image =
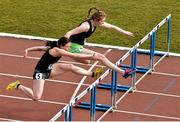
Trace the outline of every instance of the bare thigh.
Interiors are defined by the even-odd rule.
[[[50,73],[50,78],[58,76],[66,71],[70,71],[71,70],[70,67],[71,69],[70,65],[72,64],[59,63],[55,63],[52,68],[51,75]]]
[[[84,48],[82,52],[82,53],[87,54],[94,54],[95,52],[95,51],[88,49]]]
[[[88,49],[83,48],[83,49],[82,53],[85,54],[92,54],[92,55],[96,52]],[[82,59],[73,59],[81,63],[84,63],[89,64],[91,61],[90,60]]]
[[[45,80],[33,80],[33,90],[34,98],[39,99],[41,98],[44,88],[44,86]]]

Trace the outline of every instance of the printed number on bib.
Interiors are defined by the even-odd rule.
[[[39,80],[43,79],[43,74],[41,73],[36,73],[35,78]]]

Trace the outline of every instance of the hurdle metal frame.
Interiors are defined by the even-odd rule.
[[[150,63],[149,68],[148,68],[144,69],[144,73],[149,72],[149,69],[150,69],[151,73],[154,69],[154,62],[155,50],[155,46],[156,32],[160,26],[162,26],[165,22],[169,22],[170,20],[170,15],[163,20],[149,33],[140,41],[131,49],[133,50],[128,53],[131,54],[132,54],[131,61],[131,66],[129,66],[130,68],[135,70],[137,71],[136,61],[137,53],[137,48],[149,38],[150,38]],[[112,71],[112,76],[111,85],[106,83],[102,83],[99,85],[97,86],[100,88],[111,89],[111,99],[112,111],[117,108],[116,103],[116,94],[117,90],[120,91],[127,91],[130,87],[131,86],[127,86],[117,85],[117,71]],[[135,72],[132,76],[132,92],[136,89],[135,84],[136,78],[136,74]],[[170,33],[170,22],[168,25],[168,45],[170,45],[170,41],[169,43],[170,37],[169,39]],[[103,109],[105,105],[101,105],[102,107]],[[87,105],[89,103],[86,103],[86,107]],[[83,108],[85,107],[81,106],[79,106]],[[97,110],[102,110],[98,108]],[[108,108],[107,105],[106,108]],[[162,53],[161,55],[163,55]],[[84,102],[83,103],[84,105]]]
[[[52,121],[56,121],[64,112],[65,114],[65,121],[72,121],[72,107],[77,101],[78,103],[78,105],[84,105],[86,109],[87,108],[90,108],[90,119],[91,121],[95,121],[95,113],[98,108],[103,109],[101,108],[105,108],[105,110],[110,109],[116,109],[117,104],[116,106],[117,100],[116,102],[117,94],[117,89],[118,87],[122,87],[121,85],[117,85],[117,70],[116,72],[111,70],[112,69],[108,69],[93,83],[76,97],[71,101],[52,118],[49,120],[52,122]],[[116,66],[118,66],[131,54],[132,54],[131,63],[131,68],[137,70],[136,62],[137,48],[142,44],[149,38],[150,38],[152,42],[151,43],[150,58],[150,68],[136,83],[136,74],[135,72],[132,76],[132,86],[130,87],[122,86],[129,91],[128,92],[122,96],[124,96],[129,92],[135,90],[135,86],[147,73],[148,75],[148,72],[153,70],[154,66],[155,46],[155,34],[157,29],[160,28],[166,21],[168,24],[168,32],[167,36],[168,46],[168,52],[169,54],[170,46],[170,19],[171,15],[169,15],[164,19],[150,32],[133,47],[118,61],[116,62]],[[112,77],[111,85],[107,84],[103,84],[103,85],[111,88],[111,106],[100,104],[96,104],[96,89],[97,85],[102,85],[100,84],[99,84],[101,80],[107,76],[111,71]],[[91,91],[91,102],[90,104],[85,102],[78,102],[87,92]],[[143,52],[146,53],[148,52]]]
[[[154,68],[154,57],[155,55],[159,56],[163,56],[165,53],[156,52],[155,49],[156,33],[157,30],[166,22],[168,23],[167,34],[167,44],[168,44],[167,48],[168,46],[167,51],[169,55],[170,43],[170,19],[171,15],[169,15],[159,23],[151,32],[146,35],[143,39],[147,40],[148,39],[147,37],[151,38],[150,39],[150,51],[137,51],[137,53],[148,54],[150,55],[150,63],[149,67],[144,67],[136,66],[136,72],[139,73],[146,73],[149,69],[150,68],[151,68],[153,72]],[[132,63],[131,66],[127,65],[121,65],[122,69],[129,68],[133,67],[132,66]],[[119,89],[120,88],[119,84],[118,87],[119,85],[118,91],[122,90],[120,91],[124,91],[123,87],[122,89]]]
[[[132,88],[132,93],[135,89],[136,91],[135,81],[136,83],[136,72],[145,73],[149,72],[149,69],[151,72],[154,71],[154,59],[155,55],[162,56],[166,55],[166,53],[155,53],[155,48],[156,36],[156,32],[163,24],[167,22],[168,23],[167,27],[167,53],[169,53],[170,47],[170,20],[171,16],[170,14],[165,18],[157,25],[142,39],[133,47],[132,47],[130,52],[128,53],[131,54],[132,54],[131,59],[131,66],[125,65],[122,66],[124,70],[124,68],[130,68],[136,70],[136,71],[132,76],[132,85],[130,86],[124,86],[117,84],[117,77],[116,75],[118,74],[117,71],[112,71],[117,73],[113,73],[112,72],[112,77],[115,74],[115,78],[110,81],[115,83],[107,84],[103,84],[105,83],[100,84],[99,88],[110,89],[111,87],[111,92],[114,92],[110,94],[114,95],[110,97],[112,97],[112,109],[116,109],[116,94],[117,91],[127,91],[131,86]],[[145,42],[145,41],[150,38],[150,49],[149,53],[145,52],[140,52],[144,54],[149,54],[150,56],[150,61],[149,68],[142,67],[136,66],[137,59],[138,47]]]

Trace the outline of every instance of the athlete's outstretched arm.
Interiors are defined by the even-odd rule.
[[[25,49],[25,54],[24,56],[26,59],[28,52],[37,51],[45,51],[50,47],[46,46],[34,46],[36,47],[32,47]]]
[[[78,53],[80,54],[76,53],[71,53],[62,49],[56,48],[54,48],[50,50],[50,54],[56,57],[63,56],[65,56],[76,59],[78,58],[81,59],[86,59],[93,60],[93,58],[95,54],[82,54]]]
[[[109,24],[111,23],[104,22],[101,26],[106,28],[111,29],[124,34],[128,36],[134,37],[132,36],[134,36],[133,33],[128,31],[124,30],[121,28],[115,25]]]

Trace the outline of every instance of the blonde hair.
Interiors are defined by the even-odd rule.
[[[106,17],[106,15],[104,11],[99,10],[98,8],[95,7],[90,8],[88,12],[87,18],[93,19],[92,20],[96,20],[96,21],[99,21]],[[92,10],[95,10],[95,12],[91,14]],[[90,15],[91,15],[91,16]],[[90,16],[90,17],[89,16]]]

